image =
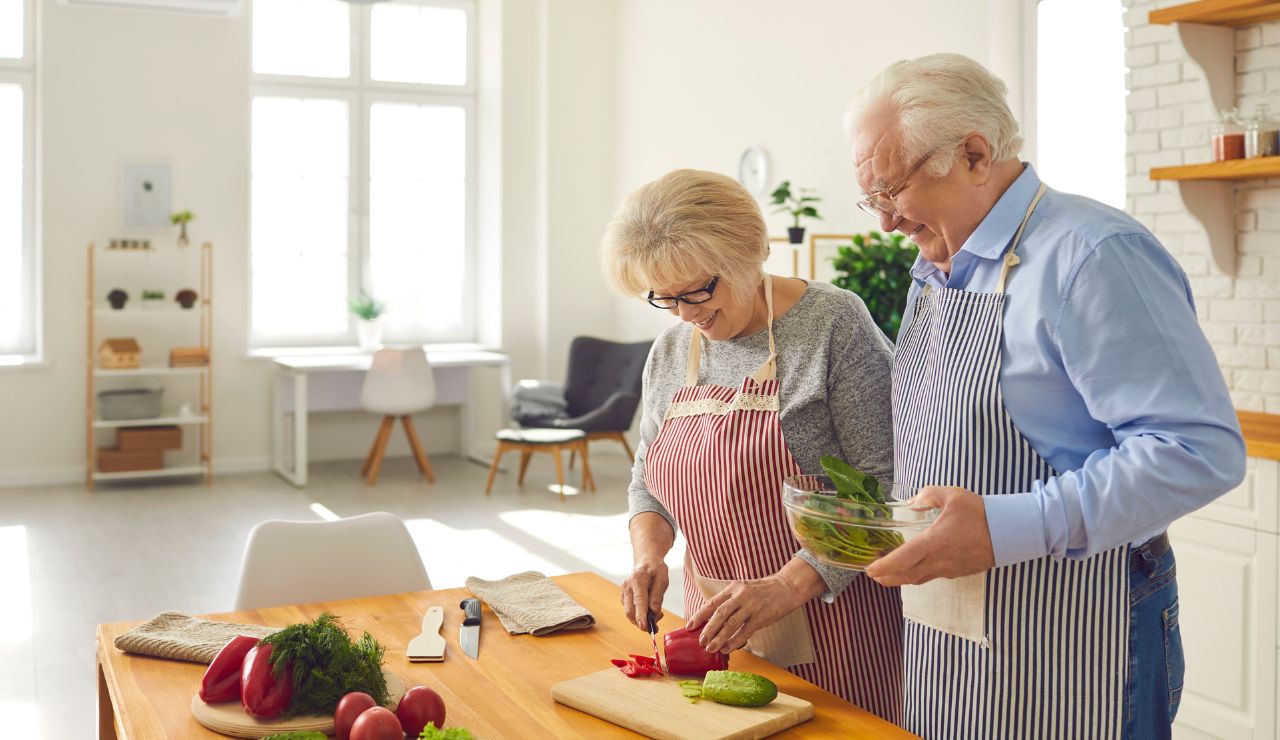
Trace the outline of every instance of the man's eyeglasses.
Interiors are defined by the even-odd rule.
[[[647,299],[648,303],[656,308],[669,310],[677,307],[678,303],[682,302],[691,305],[701,304],[711,300],[719,279],[716,275],[706,287],[672,296],[655,296],[652,290],[648,294]]]
[[[909,179],[933,156],[946,147],[941,145],[931,150],[922,157],[896,182],[888,187],[876,190],[866,194],[865,198],[857,203],[860,209],[871,216],[878,219],[884,214],[891,218],[898,216],[899,212],[894,200],[906,187]]]

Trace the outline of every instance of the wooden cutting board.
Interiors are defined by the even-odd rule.
[[[680,678],[652,676],[641,679],[627,678],[615,667],[552,685],[552,697],[558,702],[657,740],[731,740],[763,738],[794,726],[813,717],[814,709],[810,702],[782,693],[768,706],[755,708],[728,706],[705,700],[690,704],[684,697],[678,684]]]
[[[238,738],[260,738],[277,733],[315,731],[331,734],[335,732],[333,714],[326,717],[316,716],[301,716],[286,720],[259,720],[248,715],[239,701],[207,704],[197,694],[192,698],[191,711],[197,721],[212,731]],[[391,703],[389,707],[393,712],[406,691],[404,683],[399,677],[383,668]]]

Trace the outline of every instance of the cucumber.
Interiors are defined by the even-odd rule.
[[[709,671],[704,679],[701,692],[702,697],[723,704],[748,707],[757,707],[767,705],[775,699],[778,693],[776,685],[768,679],[756,674],[734,671]]]

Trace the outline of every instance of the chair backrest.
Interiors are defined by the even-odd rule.
[[[361,395],[361,403],[369,412],[397,416],[413,414],[430,408],[435,403],[435,379],[423,349],[419,347],[410,349],[381,349],[374,354],[371,366],[364,379]]]
[[[294,521],[268,520],[257,525],[250,533],[245,548],[235,606],[236,610],[427,590],[431,585],[415,544],[404,522],[388,512],[375,512],[332,521]]]
[[[591,337],[581,336],[573,339],[570,347],[565,394],[568,416],[579,416],[602,406],[615,391],[632,393],[639,397],[642,386],[643,368],[653,342],[620,343]]]

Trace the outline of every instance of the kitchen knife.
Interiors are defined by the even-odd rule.
[[[655,662],[661,672],[662,668],[662,663],[659,655],[656,637],[658,629],[657,624],[657,619],[653,610],[647,610],[647,618],[648,628],[651,638]]]
[[[478,650],[481,619],[481,606],[479,600],[474,598],[467,598],[460,603],[460,608],[464,611],[465,619],[459,631],[459,643],[464,653],[473,659],[478,659]]]

